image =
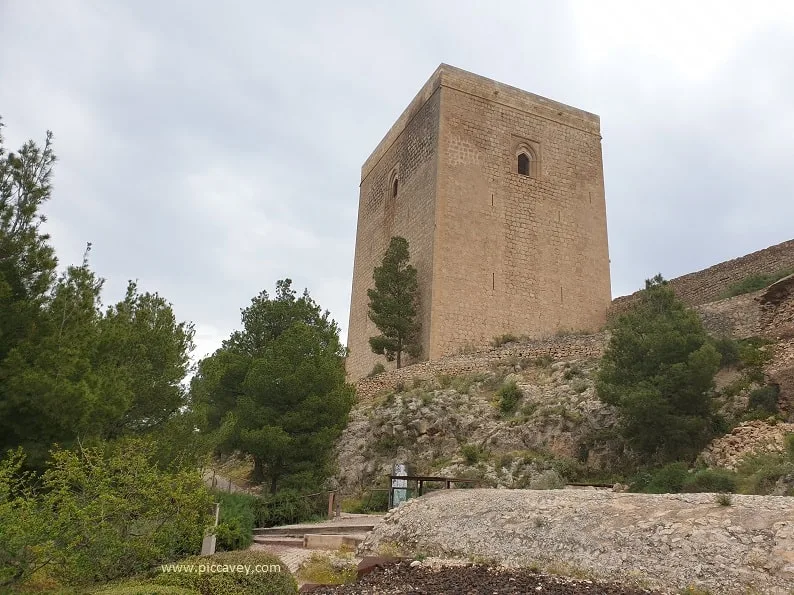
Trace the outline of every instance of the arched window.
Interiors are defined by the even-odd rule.
[[[391,194],[392,198],[396,197],[398,193],[398,190],[399,182],[397,177],[394,177],[392,184]]]
[[[529,176],[531,172],[531,160],[530,156],[526,153],[523,152],[518,155],[517,161],[518,165],[518,174],[523,175]]]

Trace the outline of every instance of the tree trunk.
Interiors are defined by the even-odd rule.
[[[270,494],[273,495],[276,493],[277,487],[277,477],[275,474],[271,477],[270,486]]]
[[[396,367],[398,370],[401,366],[402,341],[398,340],[396,354]]]
[[[262,460],[258,457],[254,457],[254,464],[253,475],[252,479],[255,484],[261,484],[264,480],[264,470]]]

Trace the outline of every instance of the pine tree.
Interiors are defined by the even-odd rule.
[[[621,316],[612,326],[610,342],[601,362],[597,387],[600,400],[617,407],[621,414],[623,434],[629,444],[637,453],[661,462],[690,459],[711,439],[712,419],[711,395],[720,357],[705,331],[697,314],[678,299],[664,279],[658,275],[647,281],[638,306]]]
[[[415,358],[421,353],[420,334],[421,325],[417,319],[418,305],[418,292],[417,271],[409,262],[409,242],[404,238],[397,236],[392,238],[380,266],[375,268],[373,276],[376,288],[368,290],[369,303],[369,317],[383,334],[368,339],[374,353],[385,356],[388,361],[396,361],[397,368],[401,368],[403,352]]]

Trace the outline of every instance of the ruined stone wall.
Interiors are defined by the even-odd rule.
[[[494,337],[505,333],[543,337],[561,329],[594,331],[602,327],[611,299],[599,117],[457,69],[443,67],[442,72],[433,292],[433,314],[430,359],[447,356],[465,347],[485,348]],[[535,159],[530,176],[518,174],[517,156],[522,147],[529,147]]]
[[[355,383],[357,395],[359,402],[367,401],[380,392],[394,389],[401,385],[409,387],[414,380],[429,380],[443,374],[452,376],[486,371],[497,365],[508,365],[519,360],[532,360],[543,357],[549,357],[553,360],[601,358],[608,339],[606,332],[599,334],[557,337],[511,344],[474,353],[451,356],[435,360],[418,363],[396,370],[391,370],[369,378],[362,378]]]
[[[794,269],[794,240],[790,240],[756,252],[712,266],[706,269],[682,276],[669,281],[677,296],[690,306],[694,306],[716,301],[727,288],[751,276],[759,274],[771,274],[784,270]],[[620,297],[614,300],[610,309],[610,316],[615,316],[629,308],[638,298],[638,291],[633,294]]]
[[[431,80],[420,92],[362,168],[348,339],[349,353],[346,364],[348,375],[354,379],[368,374],[376,362],[385,360],[371,352],[368,338],[380,333],[368,317],[368,289],[373,287],[373,270],[380,264],[392,236],[403,236],[409,241],[412,265],[417,268],[418,278],[423,351],[429,352],[431,286],[433,262],[433,245],[439,105],[440,97],[436,81]],[[398,181],[398,196],[392,196],[390,184],[395,176]]]
[[[762,335],[762,309],[758,299],[763,290],[697,306],[693,308],[699,315],[706,330],[711,334],[718,337],[731,337],[735,339],[740,339]]]

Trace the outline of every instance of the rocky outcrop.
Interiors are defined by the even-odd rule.
[[[404,553],[486,560],[511,566],[536,566],[564,573],[611,579],[665,589],[683,589],[692,585],[718,593],[787,593],[794,588],[794,498],[767,496],[734,496],[722,506],[713,494],[687,494],[653,495],[571,490],[444,490],[407,502],[389,514],[360,547],[359,554],[398,549]]]
[[[754,454],[773,453],[782,453],[785,448],[785,436],[789,433],[794,433],[794,423],[781,423],[771,424],[764,421],[750,421],[739,425],[728,434],[715,439],[706,448],[701,455],[703,462],[711,467],[720,467],[734,470],[744,457]]]
[[[496,367],[513,365],[546,357],[552,361],[599,358],[603,352],[608,340],[608,334],[603,332],[590,335],[566,335],[540,339],[511,342],[501,346],[469,353],[464,353],[435,360],[422,362],[384,372],[374,376],[360,379],[355,383],[358,400],[364,402],[383,392],[410,386],[415,382],[431,380],[441,375],[458,376],[492,371]]]
[[[614,410],[597,399],[593,386],[596,360],[587,359],[557,362],[512,360],[503,367],[480,373],[438,377],[424,382],[419,381],[401,391],[357,404],[351,413],[348,425],[338,442],[337,459],[339,487],[345,492],[356,492],[384,482],[394,463],[407,463],[412,473],[476,477],[493,486],[524,487],[535,481],[551,481],[548,472],[556,469],[550,457],[586,460],[596,465],[606,453],[588,444],[591,433],[613,426],[616,420]],[[504,412],[499,407],[498,388],[515,381],[523,395],[511,412]]]

